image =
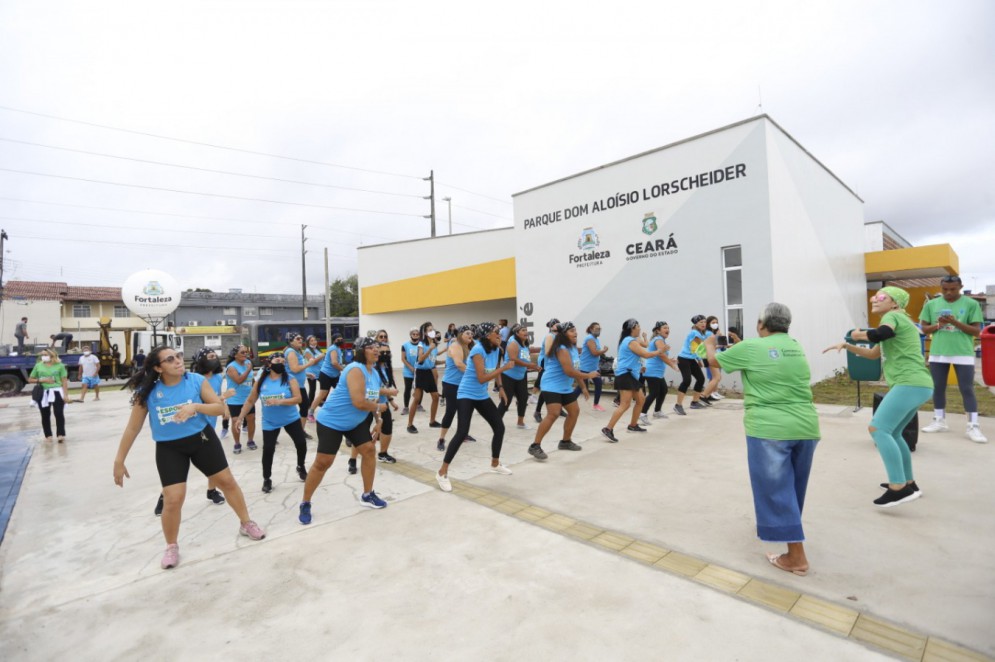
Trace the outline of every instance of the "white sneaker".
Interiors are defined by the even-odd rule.
[[[967,435],[970,440],[977,443],[987,443],[987,439],[981,432],[979,424],[968,424],[966,432]]]
[[[716,391],[711,396],[712,398],[716,400],[721,400],[725,398],[720,393]]]
[[[538,400],[537,396],[533,394],[529,396],[528,401],[527,399],[528,404],[537,404]]]
[[[490,472],[503,475],[512,475],[513,472],[510,469],[503,465],[499,464],[499,465],[490,467]]]
[[[532,428],[533,427],[526,423],[522,423],[524,424],[518,424],[516,425],[517,429],[524,430],[531,430]]]
[[[443,492],[452,492],[452,486],[450,481],[447,476],[443,476],[437,473],[436,478],[438,484],[440,488]]]
[[[935,418],[931,424],[921,428],[922,432],[930,433],[941,432],[945,432],[949,430],[948,426],[945,421],[945,419],[939,418]]]
[[[228,436],[229,430],[228,428],[222,428],[220,435],[220,439],[224,439]]]
[[[641,414],[639,420],[643,425],[650,425],[653,423],[651,423],[647,414]]]
[[[653,417],[654,418],[661,419],[665,419],[670,418],[662,411],[658,411],[660,412],[654,412]]]

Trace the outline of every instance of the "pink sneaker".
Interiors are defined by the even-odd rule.
[[[595,411],[603,412],[606,411],[603,407],[598,404],[592,406]]]
[[[168,569],[176,567],[179,562],[179,557],[178,544],[168,544],[161,561],[161,567],[164,569]]]
[[[307,420],[310,423],[315,423],[315,417],[313,413],[309,413]]]
[[[265,533],[254,521],[250,520],[241,525],[239,530],[240,534],[248,537],[253,540],[260,540],[265,538]]]

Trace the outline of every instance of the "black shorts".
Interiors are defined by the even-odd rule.
[[[300,386],[299,389],[301,398],[301,402],[299,404],[299,410],[300,418],[305,419],[307,418],[309,414],[310,400],[305,386]]]
[[[229,467],[221,442],[212,427],[206,426],[203,431],[191,436],[175,440],[156,443],[156,464],[162,487],[187,482],[189,468],[191,463],[206,476],[211,476]]]
[[[227,404],[230,413],[233,418],[237,417],[241,415],[244,404]],[[255,411],[255,404],[249,412],[247,412],[246,416],[250,416],[254,415]]]
[[[423,391],[423,393],[437,393],[438,391],[434,373],[432,369],[416,369],[415,384],[415,388]]]
[[[319,388],[323,391],[328,391],[338,386],[339,376],[332,377],[324,373],[319,373]]]
[[[565,406],[577,401],[578,395],[573,392],[565,394],[547,391],[542,391],[542,397],[547,406],[551,404],[558,404]]]
[[[373,416],[372,411],[361,423],[351,430],[343,432],[326,426],[319,422],[316,423],[318,442],[317,453],[335,455],[339,450],[343,437],[347,439],[350,445],[357,447],[372,440],[371,427]]]
[[[614,384],[616,391],[634,391],[639,390],[641,386],[639,380],[628,373],[623,373],[615,376]]]

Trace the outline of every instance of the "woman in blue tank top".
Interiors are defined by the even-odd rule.
[[[448,468],[468,435],[473,411],[478,411],[492,429],[491,458],[491,472],[503,475],[510,475],[512,471],[500,463],[500,453],[505,429],[497,408],[487,393],[487,383],[499,377],[511,364],[500,365],[500,336],[496,323],[484,322],[477,326],[475,337],[477,341],[469,353],[467,366],[457,390],[458,425],[456,433],[448,448],[443,462],[436,476],[440,489],[445,492],[451,492],[452,486],[448,476]]]
[[[631,420],[627,428],[628,432],[645,432],[646,429],[638,425],[644,401],[644,396],[640,387],[639,379],[642,366],[640,359],[647,359],[660,356],[662,351],[658,349],[648,351],[646,347],[646,339],[637,320],[630,318],[623,323],[619,341],[617,358],[618,366],[615,372],[615,385],[620,397],[620,405],[612,414],[608,426],[602,429],[602,434],[612,443],[618,443],[613,431],[614,426],[635,399]]]
[[[248,436],[247,448],[255,451],[257,447],[254,441],[255,431],[255,413],[254,409],[243,410],[243,406],[252,388],[254,381],[254,370],[252,362],[248,355],[248,348],[242,344],[232,349],[225,373],[226,379],[229,387],[234,389],[234,394],[226,400],[227,413],[230,418],[239,417],[247,422]],[[234,441],[233,454],[241,454],[242,446],[240,442],[241,428],[231,428]]]
[[[337,387],[341,371],[344,367],[343,363],[344,357],[342,346],[344,340],[341,334],[333,334],[332,341],[322,359],[318,371],[318,380],[319,386],[317,395],[310,403],[309,407],[308,420],[313,421],[315,412],[322,406],[330,390]]]
[[[416,371],[418,352],[418,345],[420,338],[420,332],[418,327],[412,327],[409,331],[409,342],[402,343],[402,374],[404,381],[404,387],[403,408],[400,415],[407,416],[409,412],[409,405]]]
[[[580,352],[580,371],[585,372],[594,372],[598,375],[592,379],[594,386],[594,397],[593,410],[598,411],[606,411],[599,405],[603,387],[603,381],[599,370],[601,357],[609,351],[609,347],[603,347],[600,339],[601,327],[599,323],[595,322],[587,326],[586,334]],[[579,395],[581,391],[579,385],[575,391],[575,395]]]
[[[268,493],[272,491],[272,467],[277,441],[281,428],[285,430],[291,438],[296,448],[297,460],[296,471],[302,481],[306,480],[305,459],[307,449],[305,433],[299,417],[299,406],[302,393],[301,388],[296,380],[288,378],[285,359],[279,355],[273,355],[259,377],[246,403],[247,408],[259,400],[262,412],[263,445],[262,464],[263,482],[262,491]],[[240,425],[240,420],[236,419],[234,425]]]
[[[362,505],[373,508],[384,508],[387,504],[373,491],[376,457],[371,431],[375,416],[379,416],[388,406],[386,402],[380,402],[381,396],[391,397],[397,394],[397,389],[382,386],[380,376],[375,367],[379,357],[379,344],[372,338],[364,336],[356,340],[353,362],[346,366],[340,378],[340,382],[316,415],[316,427],[318,439],[317,455],[307,475],[299,515],[299,523],[307,525],[312,521],[311,498],[332,465],[344,437],[348,444],[357,448],[362,458],[361,470],[363,483]]]
[[[324,357],[324,352],[320,349],[318,338],[313,335],[309,335],[305,341],[305,347],[303,353],[305,360],[315,362],[305,371],[306,375],[308,389],[307,391],[308,401],[313,404],[318,384],[318,377]],[[313,422],[313,417],[309,411],[308,422]]]
[[[528,328],[520,324],[515,324],[511,328],[506,350],[506,360],[513,365],[501,376],[501,387],[504,392],[504,398],[498,407],[498,411],[502,418],[510,406],[511,400],[514,396],[517,404],[517,428],[524,430],[530,429],[524,418],[527,407],[528,396],[527,371],[538,371],[538,365],[531,360],[531,349],[528,343]]]
[[[434,328],[431,322],[425,322],[420,326],[417,361],[415,367],[415,375],[414,392],[409,406],[407,432],[411,434],[417,434],[418,430],[414,425],[414,418],[419,408],[424,392],[431,395],[430,419],[429,427],[438,429],[442,425],[436,420],[439,404],[439,397],[435,367],[437,353],[441,338]]]
[[[647,387],[648,394],[642,407],[640,420],[644,425],[649,423],[648,414],[650,407],[654,407],[653,418],[668,418],[662,411],[662,406],[668,390],[664,375],[667,364],[674,369],[678,369],[677,363],[668,357],[670,346],[665,343],[670,333],[669,325],[664,321],[657,321],[652,329],[653,333],[648,345],[649,350],[659,350],[661,354],[646,360],[644,377]]]
[[[445,412],[441,424],[440,435],[437,445],[437,451],[446,451],[445,438],[457,413],[457,392],[466,368],[466,363],[473,340],[473,335],[469,325],[464,325],[456,329],[456,333],[453,337],[446,352],[445,370],[442,379],[442,397],[445,401]]]
[[[683,379],[678,387],[677,402],[674,407],[674,411],[679,415],[686,415],[683,405],[684,399],[693,379],[694,383],[692,401],[690,408],[698,410],[712,406],[707,401],[703,404],[700,400],[705,380],[702,369],[705,347],[706,316],[696,315],[691,318],[692,327],[686,337],[678,358],[678,365]]]
[[[579,451],[583,448],[572,441],[572,434],[579,416],[579,406],[573,384],[576,380],[586,400],[589,396],[585,380],[594,378],[598,373],[594,371],[585,372],[580,369],[580,359],[576,344],[578,335],[575,325],[568,321],[558,324],[558,329],[547,352],[544,364],[544,375],[542,383],[542,395],[547,407],[547,413],[538,426],[533,443],[529,446],[528,453],[538,460],[544,460],[548,457],[541,447],[542,441],[560,415],[562,409],[566,411],[563,438],[558,445],[559,450]]]
[[[310,406],[310,401],[307,396],[306,388],[307,370],[320,362],[317,358],[306,359],[303,353],[304,339],[302,335],[296,333],[292,338],[289,346],[285,349],[283,354],[286,361],[286,368],[290,377],[296,380],[301,391],[301,400],[299,404],[299,415],[302,426],[306,425],[309,416]],[[305,432],[305,437],[310,439],[310,435]]]
[[[221,443],[208,421],[208,417],[223,414],[223,404],[202,376],[186,372],[183,363],[172,348],[157,347],[150,352],[142,369],[127,384],[133,390],[131,415],[121,438],[113,469],[115,483],[123,488],[125,478],[130,477],[125,462],[134,442],[148,417],[156,447],[156,464],[163,490],[164,502],[161,523],[167,546],[161,564],[163,569],[175,567],[179,562],[178,536],[189,468],[191,463],[206,475],[226,496],[229,505],[239,517],[241,534],[258,541],[266,535],[249,516],[244,497],[228,466]]]

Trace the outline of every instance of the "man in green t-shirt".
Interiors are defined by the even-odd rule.
[[[819,420],[812,401],[809,366],[802,347],[787,334],[791,320],[790,310],[783,304],[769,303],[757,323],[758,338],[743,339],[720,354],[716,352],[717,336],[711,335],[704,341],[709,366],[730,372],[741,371],[744,387],[744,424],[747,442],[748,462],[757,521],[757,534],[762,541],[787,543],[787,554],[767,554],[768,561],[780,569],[799,575],[805,575],[809,566],[803,545],[804,537],[801,518],[814,451],[820,437]]]
[[[959,276],[948,276],[941,279],[941,296],[928,301],[921,312],[920,319],[922,331],[932,335],[929,359],[929,366],[933,381],[934,421],[922,429],[923,433],[944,432],[948,430],[945,418],[946,389],[950,366],[954,369],[968,419],[966,435],[974,442],[983,443],[988,441],[981,432],[978,420],[978,407],[974,389],[975,362],[974,339],[980,335],[983,317],[979,303],[975,300],[961,295],[962,282]]]

